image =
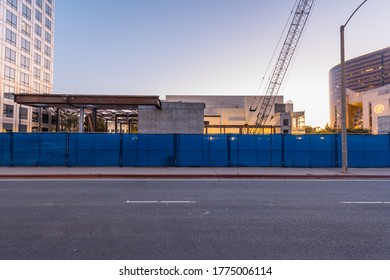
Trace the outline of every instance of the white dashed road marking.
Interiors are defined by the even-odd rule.
[[[129,200],[125,202],[128,204],[194,204],[197,202],[195,201],[129,201]]]
[[[343,202],[339,202],[342,204],[390,204],[390,202],[384,201],[371,201],[373,202],[365,201],[345,201]]]

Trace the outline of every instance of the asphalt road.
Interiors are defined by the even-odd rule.
[[[147,181],[127,180],[66,180],[34,181],[2,180],[0,184],[0,259],[147,259],[283,259],[390,259],[390,181],[272,180],[151,180]]]

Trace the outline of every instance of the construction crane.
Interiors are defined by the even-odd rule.
[[[275,66],[272,74],[270,77],[268,86],[264,96],[259,99],[258,103],[254,108],[253,103],[250,109],[251,112],[255,112],[259,109],[254,127],[250,130],[254,134],[265,125],[269,117],[272,108],[275,102],[277,95],[288,70],[289,65],[292,60],[295,51],[315,1],[316,0],[300,0],[297,6],[289,29],[278,59]]]

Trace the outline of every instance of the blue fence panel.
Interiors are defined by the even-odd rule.
[[[13,133],[13,159],[12,166],[64,166],[66,158],[66,133]]]
[[[257,166],[257,137],[253,137],[253,135],[232,135],[230,138],[231,162],[231,166],[245,167],[246,166]]]
[[[206,147],[203,154],[204,158],[205,166],[216,167],[226,167],[229,165],[228,144],[228,135],[204,135],[204,147]]]
[[[123,146],[122,150],[123,154],[122,163],[123,166],[137,166],[137,150],[138,136],[140,135],[130,135],[127,134],[123,135]]]
[[[175,135],[149,135],[149,156],[148,154],[149,162],[149,166],[163,166],[167,167],[175,165],[174,136]]]
[[[231,155],[231,165],[241,167],[250,167],[281,166],[282,153],[281,152],[281,137],[274,135],[232,135],[230,139]]]
[[[7,166],[155,166],[188,166],[205,167],[250,166],[321,167],[339,167],[341,160],[341,139],[340,135],[260,135],[142,135],[104,134],[26,133],[6,133],[0,135],[0,166]],[[350,167],[390,167],[390,135],[348,135],[348,162]]]
[[[201,167],[207,165],[206,159],[204,159],[205,150],[204,146],[206,142],[203,135],[177,135],[177,145],[176,156],[177,154],[176,162],[177,166],[182,167]]]
[[[308,136],[284,135],[284,159],[286,167],[295,167],[310,166],[310,137]]]
[[[123,166],[145,166],[143,167],[161,166],[166,167],[175,165],[175,156],[174,143],[175,135],[148,135],[141,134],[137,135],[123,135]]]
[[[68,134],[69,138],[69,157],[68,166],[120,166],[120,134]]]
[[[336,135],[331,134],[329,135],[310,135],[310,167],[336,167],[338,157],[337,153],[336,142],[335,144],[336,139]]]
[[[347,138],[348,159],[348,166],[351,167],[363,167],[365,166],[364,151],[365,150],[363,136],[361,135],[348,135]]]
[[[348,166],[353,167],[390,167],[389,136],[390,135],[348,135],[347,142],[348,140]]]
[[[364,153],[365,165],[367,167],[390,167],[390,135],[377,135],[371,137],[363,136]]]
[[[270,149],[269,155],[271,159],[271,167],[280,167],[284,166],[284,161],[283,140],[284,135],[278,134],[274,134],[276,135],[268,135],[269,139]],[[265,144],[263,148],[266,148]],[[261,166],[265,166],[267,165],[263,165]],[[262,139],[265,140],[267,139]]]
[[[333,135],[285,135],[284,141],[284,145],[285,167],[335,167],[336,163],[335,146],[334,139],[335,139]]]
[[[9,133],[0,133],[0,166],[10,166],[11,156],[10,150],[11,151],[10,147],[11,143],[10,138],[11,140],[11,134]]]

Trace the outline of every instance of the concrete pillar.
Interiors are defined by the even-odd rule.
[[[21,108],[22,105],[20,103],[19,107],[18,122],[18,132],[21,132],[21,125],[22,127],[21,120],[21,112],[22,114],[21,110],[22,106]]]
[[[84,108],[82,107],[80,108],[79,123],[79,133],[83,133],[84,131]]]
[[[39,119],[38,132],[42,132],[42,107],[40,107],[39,110]]]
[[[95,107],[93,110],[92,127],[93,125],[92,131],[95,132],[96,132],[97,128],[97,110]]]
[[[60,112],[61,112],[59,107],[57,107],[56,110],[56,118],[57,116],[56,125],[56,132],[60,132],[60,123],[61,121],[60,116]]]
[[[118,117],[119,116],[115,115],[115,133],[118,133]]]

